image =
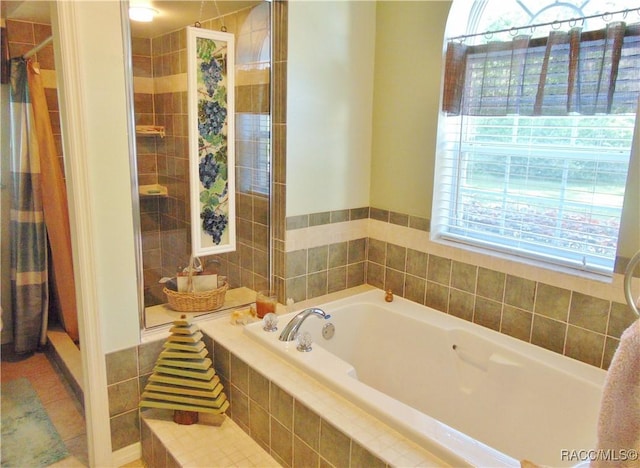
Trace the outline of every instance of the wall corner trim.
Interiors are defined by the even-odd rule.
[[[142,458],[142,447],[140,441],[133,444],[113,452],[112,453],[112,466],[119,467],[140,459]]]

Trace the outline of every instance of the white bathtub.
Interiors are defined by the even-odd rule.
[[[525,459],[551,466],[571,466],[576,460],[563,460],[567,453],[595,447],[596,423],[605,372],[588,365],[400,298],[388,304],[383,300],[384,292],[377,289],[318,306],[331,315],[329,321],[310,316],[300,329],[313,335],[313,351],[305,353],[297,351],[295,342],[284,343],[278,340],[279,332],[271,333],[263,331],[261,322],[245,326],[246,333],[346,398],[453,466],[519,466],[519,460]],[[331,340],[323,339],[321,329],[328,322],[334,323],[335,333]],[[295,313],[280,316],[280,331]]]

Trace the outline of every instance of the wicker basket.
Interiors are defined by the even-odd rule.
[[[180,292],[169,289],[165,287],[163,291],[167,297],[169,305],[174,310],[182,312],[198,312],[215,310],[221,307],[224,303],[225,295],[229,284],[225,282],[221,287],[209,291],[195,292]]]

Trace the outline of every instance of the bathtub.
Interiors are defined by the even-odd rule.
[[[317,306],[332,316],[328,321],[309,316],[301,328],[301,332],[308,332],[313,339],[312,352],[298,352],[295,343],[278,341],[279,332],[264,332],[261,321],[248,325],[243,329],[250,337],[299,368],[452,466],[518,466],[523,459],[550,466],[569,466],[577,464],[569,455],[579,450],[589,450],[595,447],[596,425],[605,371],[401,298],[396,298],[390,304],[384,301],[384,291],[376,289]],[[322,332],[327,322],[334,326],[333,338],[325,339]],[[279,331],[293,317],[294,313],[279,316]]]

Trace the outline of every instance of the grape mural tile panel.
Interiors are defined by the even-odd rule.
[[[234,103],[234,36],[230,33],[187,27],[189,143],[192,254],[197,256],[236,251],[235,223],[235,192]]]

